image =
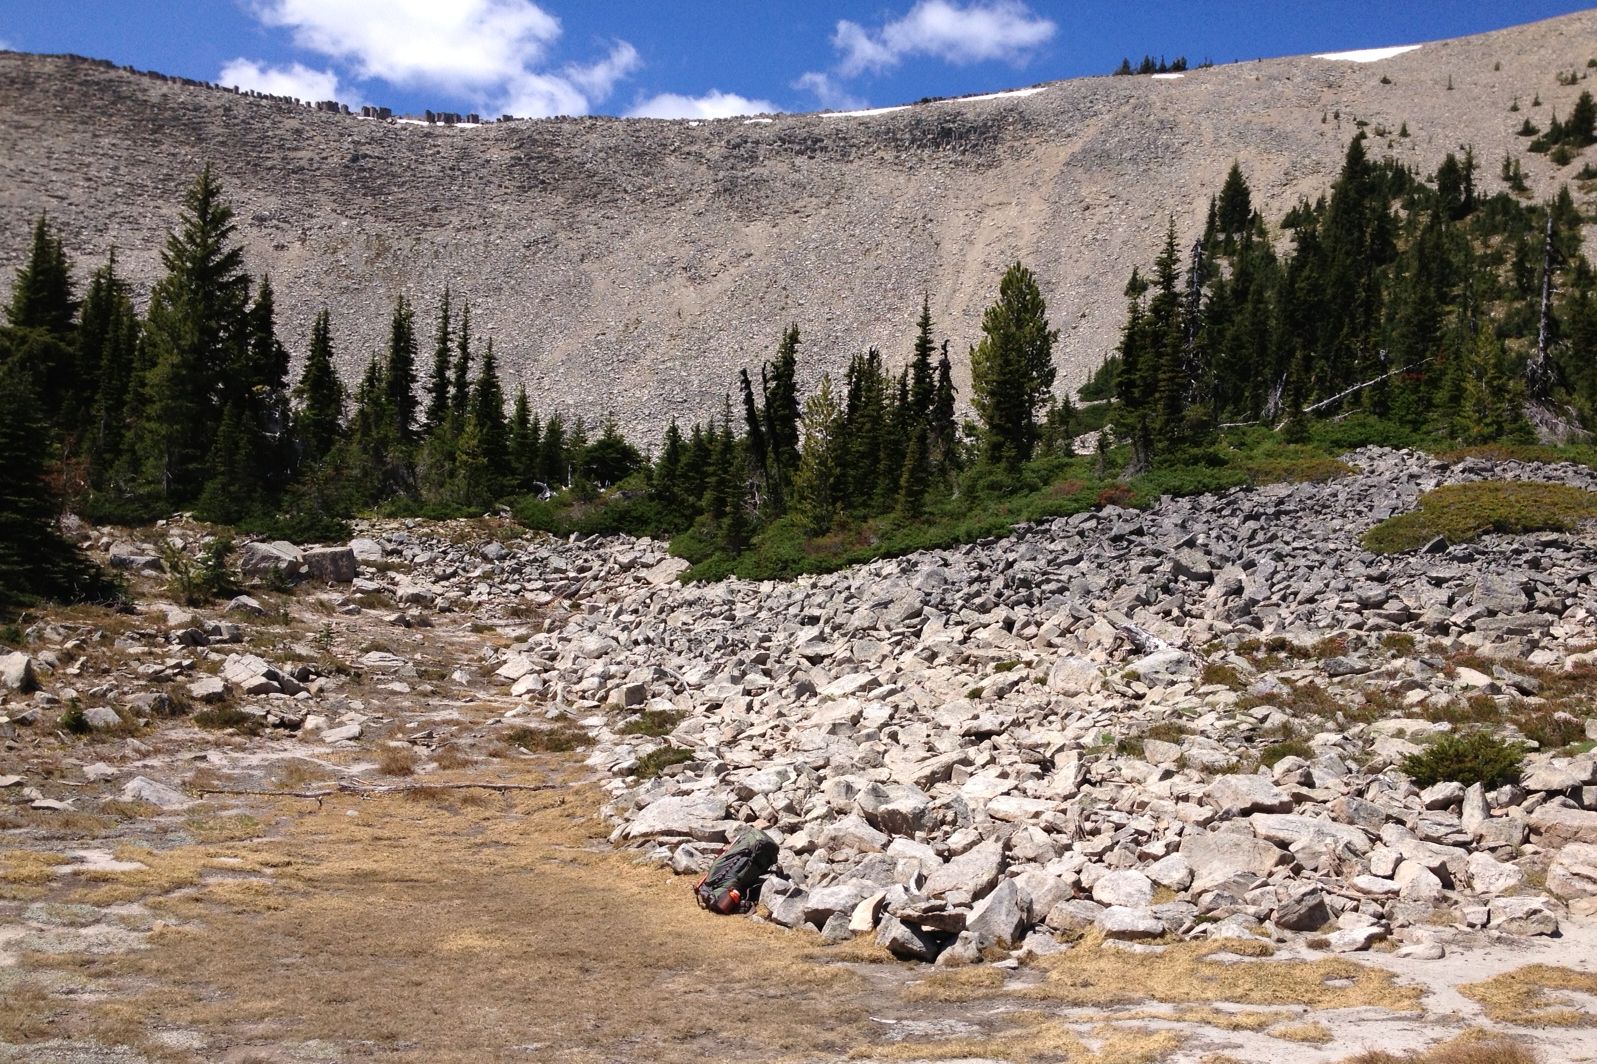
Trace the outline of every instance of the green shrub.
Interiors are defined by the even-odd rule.
[[[82,735],[90,732],[90,726],[86,718],[81,703],[76,699],[71,699],[59,720],[60,727],[71,734]]]
[[[670,733],[681,721],[683,714],[677,711],[650,710],[642,713],[625,723],[619,730],[620,734],[662,737]]]
[[[1258,759],[1261,765],[1272,768],[1278,763],[1288,757],[1297,757],[1311,761],[1315,755],[1313,748],[1306,742],[1296,739],[1288,739],[1264,748],[1260,753]]]
[[[1583,489],[1563,485],[1532,482],[1485,481],[1442,486],[1421,496],[1417,510],[1390,518],[1366,532],[1361,543],[1374,553],[1395,553],[1419,548],[1440,535],[1453,544],[1470,542],[1487,533],[1519,533],[1549,530],[1567,531],[1582,521],[1597,517],[1597,495]]]
[[[581,728],[570,725],[561,725],[550,728],[537,728],[519,727],[512,730],[504,736],[504,741],[513,746],[532,752],[560,753],[573,751],[590,745],[592,740],[588,733]]]
[[[194,713],[191,719],[196,726],[211,730],[235,730],[248,734],[258,734],[265,729],[264,718],[247,713],[233,706],[215,706]]]
[[[690,761],[693,757],[692,751],[685,748],[668,745],[655,750],[639,759],[635,772],[638,777],[651,780],[661,774],[668,767]]]
[[[1488,789],[1519,781],[1524,750],[1520,744],[1505,741],[1484,730],[1464,733],[1445,733],[1423,750],[1404,759],[1400,767],[1421,789],[1447,780],[1469,786],[1478,782]]]
[[[280,540],[298,544],[346,542],[353,534],[352,526],[341,517],[326,512],[295,511],[282,514],[264,515],[245,519],[237,524],[239,529],[269,540]]]

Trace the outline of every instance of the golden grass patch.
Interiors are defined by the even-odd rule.
[[[17,1044],[38,1041],[52,1036],[50,1019],[51,1003],[49,995],[36,985],[7,985],[0,994],[0,1044]]]
[[[29,901],[41,897],[47,892],[45,888],[57,878],[55,869],[62,865],[71,863],[71,858],[58,854],[26,850],[12,850],[0,854],[0,900]]]
[[[1012,1062],[1059,1061],[1071,1064],[1156,1064],[1181,1046],[1183,1039],[1173,1031],[1151,1032],[1113,1027],[1098,1027],[1093,1035],[1098,1044],[1094,1046],[1059,1018],[1043,1012],[1021,1011],[1002,1016],[1003,1030],[928,1042],[904,1042],[884,1047],[860,1047],[850,1056],[873,1060],[955,1060],[967,1058],[997,1058]]]
[[[1419,988],[1397,984],[1392,974],[1342,959],[1222,961],[1217,954],[1269,957],[1269,943],[1238,940],[1172,943],[1157,953],[1133,953],[1109,947],[1097,932],[1085,936],[1077,946],[1040,962],[1049,975],[1044,982],[1018,990],[1020,996],[1086,1006],[1131,1003],[1148,1000],[1171,1004],[1224,1001],[1240,1005],[1296,1005],[1330,1008],[1375,1006],[1396,1010],[1416,1009],[1423,993]]]
[[[988,966],[971,966],[967,967],[938,970],[907,988],[903,996],[912,1001],[964,1001],[974,997],[986,997],[1003,988],[1006,978],[1003,972]]]
[[[1540,1064],[1541,1058],[1530,1048],[1494,1032],[1473,1029],[1465,1032],[1455,1038],[1427,1049],[1401,1055],[1381,1050],[1371,1050],[1343,1060],[1340,1064]]]
[[[1460,985],[1459,991],[1482,1006],[1487,1016],[1494,1021],[1518,1026],[1571,1027],[1597,1026],[1597,1016],[1578,1001],[1559,996],[1555,991],[1568,991],[1597,996],[1597,974],[1542,964],[1533,964],[1509,971],[1480,982]]]
[[[1288,1041],[1313,1044],[1324,1044],[1331,1041],[1332,1035],[1328,1027],[1316,1022],[1290,1024],[1270,1029],[1266,1033],[1271,1037]]]

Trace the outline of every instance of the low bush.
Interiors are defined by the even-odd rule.
[[[676,711],[650,710],[642,713],[625,723],[619,730],[620,734],[662,737],[670,733],[681,722],[682,714]]]
[[[1374,553],[1394,553],[1417,549],[1439,536],[1454,544],[1469,542],[1489,533],[1521,533],[1537,531],[1568,531],[1583,521],[1597,517],[1597,494],[1567,485],[1532,482],[1483,481],[1442,486],[1419,497],[1419,509],[1387,519],[1365,533],[1361,543]]]
[[[1519,781],[1524,751],[1520,744],[1505,741],[1484,730],[1462,733],[1444,733],[1423,750],[1404,758],[1400,767],[1421,789],[1445,781],[1469,785],[1479,783],[1488,789]]]
[[[560,725],[552,728],[536,728],[520,727],[513,729],[504,736],[504,741],[508,744],[530,752],[562,753],[576,750],[590,745],[592,740],[588,733],[582,729],[571,725]]]
[[[692,760],[694,754],[688,749],[667,745],[640,757],[634,774],[643,779],[652,779],[661,774],[666,768]]]

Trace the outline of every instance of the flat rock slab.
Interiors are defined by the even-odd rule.
[[[725,819],[728,807],[725,799],[709,794],[664,797],[648,805],[627,828],[626,837],[630,839],[664,836],[691,836],[696,829],[702,830],[717,822]]]

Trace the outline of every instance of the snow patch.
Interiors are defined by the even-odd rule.
[[[1158,73],[1151,76],[1155,80],[1175,80],[1184,78],[1184,73]]]
[[[1375,62],[1416,50],[1422,46],[1419,45],[1407,45],[1347,51],[1343,52],[1318,54],[1312,57],[1320,59],[1364,63]]]
[[[769,124],[774,122],[774,119],[766,117],[753,118],[745,119],[742,124],[746,125],[755,124]]]
[[[961,103],[992,100],[996,99],[1029,97],[1046,91],[1046,86],[1033,87],[972,96],[967,96],[936,101],[940,103]]]
[[[907,109],[908,105],[900,105],[877,108],[840,112],[821,112],[820,117],[834,118],[845,117],[865,117],[879,115]]]

